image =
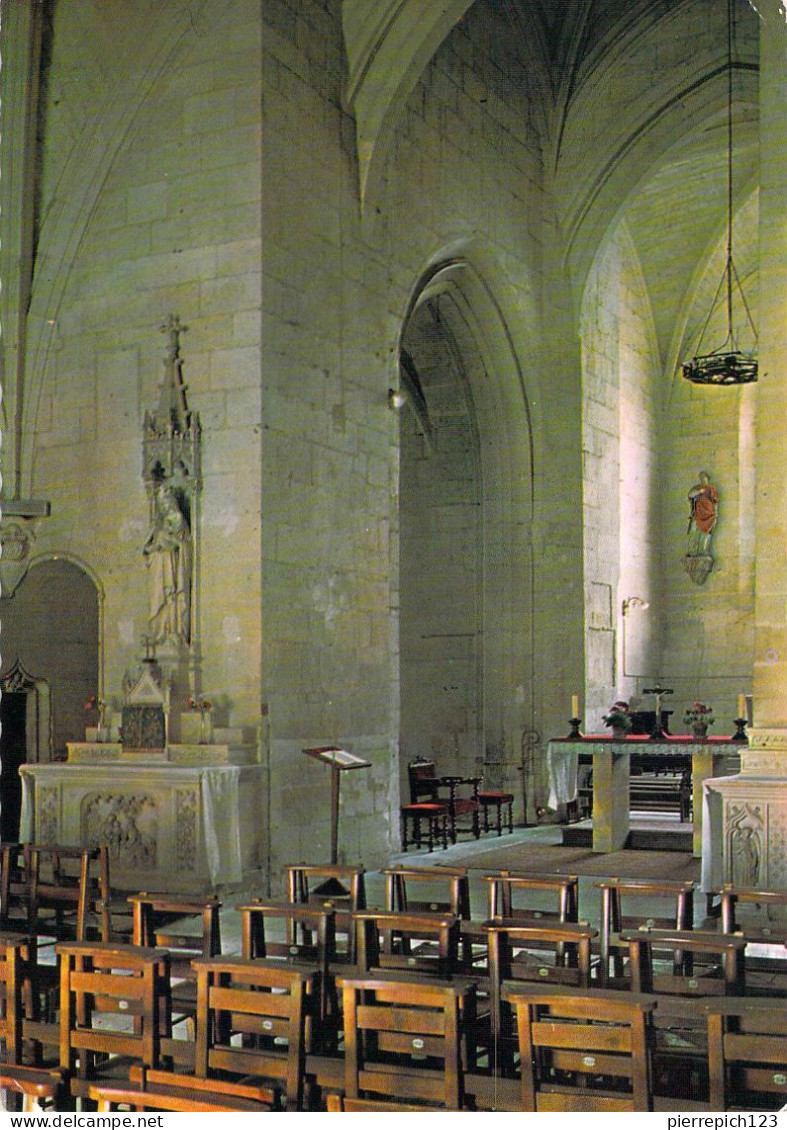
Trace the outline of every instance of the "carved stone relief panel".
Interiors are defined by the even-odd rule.
[[[179,871],[186,870],[194,870],[197,864],[198,836],[198,798],[197,789],[192,787],[187,789],[176,789],[175,799],[176,829],[175,831],[177,868]]]
[[[767,830],[765,818],[765,806],[761,803],[731,801],[727,804],[725,833],[728,880],[736,886],[755,887],[761,885],[767,872]]]
[[[81,811],[82,842],[89,846],[108,845],[110,860],[124,869],[136,868],[142,870],[155,869],[157,862],[158,819],[156,802],[149,794],[141,793],[124,794],[101,792],[87,794],[82,798]]]
[[[36,819],[36,840],[42,844],[56,844],[60,838],[60,820],[59,815],[60,803],[60,790],[56,787],[40,787],[38,791]]]

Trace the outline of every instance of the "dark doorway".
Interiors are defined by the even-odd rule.
[[[23,692],[3,692],[0,701],[0,720],[2,727],[0,738],[0,841],[5,842],[18,842],[20,827],[22,788],[18,768],[27,761],[26,734],[27,694]]]

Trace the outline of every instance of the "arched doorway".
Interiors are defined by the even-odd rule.
[[[22,801],[22,791],[19,769],[22,764],[42,760],[41,753],[48,755],[51,737],[50,724],[50,689],[46,680],[34,678],[18,661],[0,680],[0,841],[15,842],[19,838]]]
[[[521,377],[501,313],[482,277],[467,261],[454,259],[431,270],[416,290],[400,341],[400,384],[406,398],[400,425],[399,563],[400,637],[400,746],[403,779],[407,763],[417,755],[436,760],[438,772],[483,775],[488,786],[511,788],[520,799],[519,815],[534,815],[532,781],[524,780],[523,737],[532,725],[534,670],[532,628],[533,576],[530,536],[532,521],[532,461],[530,427]]]
[[[94,580],[79,564],[59,556],[34,561],[12,597],[0,601],[2,621],[2,661],[0,683],[5,704],[0,750],[3,775],[15,760],[32,761],[64,760],[68,741],[83,740],[87,719],[84,706],[91,696],[100,694],[100,593]],[[3,823],[3,836],[9,832]]]

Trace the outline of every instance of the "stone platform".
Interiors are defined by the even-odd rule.
[[[690,823],[682,823],[676,820],[656,820],[637,817],[633,814],[630,818],[628,836],[622,847],[626,849],[653,851],[669,851],[691,853],[693,849],[694,826]],[[593,821],[588,819],[561,827],[562,846],[593,848]]]

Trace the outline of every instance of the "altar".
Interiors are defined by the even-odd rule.
[[[256,749],[240,742],[218,742],[210,744],[173,744],[158,752],[130,752],[113,742],[69,743],[67,762],[28,764],[19,769],[23,787],[21,839],[40,842],[90,846],[108,844],[112,886],[122,890],[203,893],[227,886],[249,885],[264,865],[263,822],[260,815],[264,812],[263,767],[255,762]]]
[[[632,757],[650,765],[662,764],[666,770],[679,757],[690,761],[694,802],[692,844],[694,856],[702,856],[703,828],[702,795],[705,780],[736,770],[741,744],[728,737],[696,738],[684,735],[654,739],[639,735],[631,735],[623,739],[612,739],[600,734],[573,739],[553,739],[548,743],[547,756],[550,786],[549,807],[557,811],[578,798],[580,755],[592,756],[593,780],[592,850],[603,854],[626,847],[631,827],[629,804],[630,769]]]

